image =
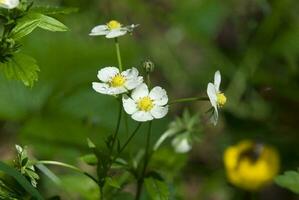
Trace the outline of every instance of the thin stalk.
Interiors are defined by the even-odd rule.
[[[209,98],[207,97],[193,97],[189,98],[183,98],[174,100],[169,102],[168,105],[170,105],[178,103],[194,102],[195,101],[209,101]]]
[[[139,123],[135,130],[134,130],[130,136],[124,144],[120,149],[120,153],[122,153],[122,152],[134,137],[138,131],[142,124],[143,123]]]
[[[122,61],[120,52],[120,48],[117,36],[115,39],[115,44],[117,57],[119,68],[119,69],[122,73],[123,68],[122,65]]]
[[[147,73],[146,76],[146,81],[149,88],[150,88],[151,83],[150,78],[150,73]]]
[[[137,190],[135,200],[140,200],[141,196],[142,189],[144,181],[144,179],[146,171],[150,158],[150,145],[151,135],[152,121],[149,122],[149,123],[147,135],[146,140],[146,146],[144,159],[144,163],[142,171],[140,176],[137,181]]]
[[[62,167],[68,168],[83,174],[91,179],[97,184],[98,184],[98,181],[90,174],[81,170],[81,169],[75,166],[61,162],[56,161],[40,160],[42,161],[37,161],[36,164],[53,165],[59,166]]]
[[[129,131],[128,117],[128,115],[125,115],[125,127],[126,133],[126,137],[128,137],[129,133],[130,129]]]
[[[140,128],[142,124],[143,123],[139,123],[135,129],[127,140],[124,144],[120,149],[120,150],[114,158],[113,158],[111,163],[113,164],[117,158],[124,150],[130,142],[134,137]]]
[[[112,140],[112,144],[110,152],[110,156],[112,154],[116,140],[119,132],[120,126],[122,115],[123,110],[122,107],[122,103],[120,99],[120,101],[119,110],[117,122],[116,127],[116,129],[113,136]]]

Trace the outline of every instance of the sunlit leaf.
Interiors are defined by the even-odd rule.
[[[64,24],[57,20],[51,17],[45,15],[41,15],[40,17],[40,21],[38,25],[41,28],[49,31],[58,32],[63,31],[67,31],[68,29]]]
[[[24,54],[20,54],[15,54],[13,58],[11,58],[8,62],[0,64],[0,68],[3,68],[3,70],[7,78],[12,79],[21,80],[24,84],[25,85],[31,88],[38,79],[38,72],[40,71],[35,59],[31,57]]]
[[[299,194],[299,173],[295,171],[287,171],[282,175],[280,175],[275,178],[275,182],[280,186],[288,189],[294,192],[295,193]]]

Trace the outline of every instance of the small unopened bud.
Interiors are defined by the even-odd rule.
[[[152,73],[153,72],[155,67],[153,62],[152,62],[148,60],[149,61],[145,61],[143,64],[143,68],[146,72],[147,73]]]

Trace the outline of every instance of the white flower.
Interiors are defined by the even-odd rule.
[[[126,95],[123,95],[123,103],[124,109],[134,120],[142,122],[146,121],[150,121],[150,120],[163,118],[168,112],[168,106],[166,105],[168,102],[168,97],[166,91],[160,87],[155,87],[149,92],[147,85],[143,83],[143,84],[139,85],[137,88],[132,91],[131,98]]]
[[[192,147],[189,141],[188,136],[189,135],[183,134],[178,136],[172,140],[172,145],[177,153],[185,153],[189,152],[192,148]]]
[[[114,67],[105,67],[99,71],[97,76],[102,83],[98,82],[93,82],[92,85],[93,89],[98,92],[102,94],[113,95],[124,93],[135,88],[143,82],[143,77],[137,75],[139,74],[137,69],[136,68],[132,68],[122,72],[120,72],[118,68]]]
[[[217,71],[214,76],[214,83],[209,83],[207,89],[207,93],[211,103],[214,108],[213,116],[212,116],[211,120],[214,125],[216,125],[218,120],[218,108],[220,108],[224,106],[227,100],[224,94],[220,91],[221,75],[219,71]]]
[[[135,28],[139,25],[135,25],[133,24],[129,26],[122,26],[119,22],[115,20],[111,20],[105,25],[99,25],[95,27],[91,30],[90,36],[96,36],[105,35],[106,38],[114,38],[125,35],[128,32],[132,32],[134,28]]]
[[[11,9],[16,8],[19,4],[19,0],[0,0],[0,7],[6,8],[7,9]]]

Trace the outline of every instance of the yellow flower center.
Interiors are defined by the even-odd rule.
[[[108,22],[107,25],[110,30],[117,29],[121,27],[121,25],[118,21],[114,20],[112,20]]]
[[[153,107],[154,106],[153,101],[150,97],[146,96],[148,97],[141,98],[138,102],[138,108],[143,111],[147,111],[146,112],[151,110]]]
[[[124,78],[121,74],[117,74],[110,82],[110,85],[113,87],[119,87],[123,86],[126,80],[125,77]]]
[[[217,103],[219,107],[223,107],[225,104],[227,100],[226,95],[225,97],[224,93],[218,93],[217,96]]]

